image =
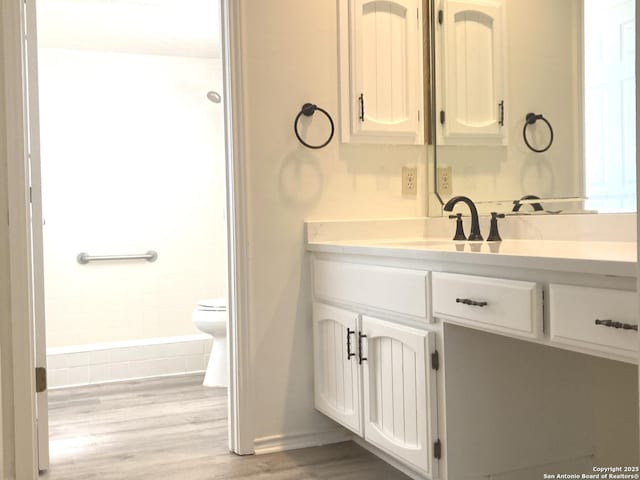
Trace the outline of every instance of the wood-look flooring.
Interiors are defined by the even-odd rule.
[[[51,468],[40,476],[41,480],[235,480],[239,479],[256,480],[405,480],[409,478],[351,442],[265,455],[239,457],[227,451],[227,404],[226,389],[202,387],[200,374],[79,387],[50,391],[49,396]]]

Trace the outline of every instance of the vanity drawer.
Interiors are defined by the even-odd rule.
[[[637,361],[638,339],[636,330],[609,327],[596,324],[596,320],[609,320],[630,325],[638,325],[637,299],[636,292],[607,289],[551,284],[549,287],[550,339],[554,343],[585,348],[615,355],[631,357]]]
[[[427,320],[427,296],[429,276],[429,272],[425,271],[390,267],[386,267],[316,259],[313,264],[314,284],[314,293],[316,298],[344,303],[349,303]]]
[[[432,292],[433,314],[436,317],[483,330],[529,338],[538,338],[542,329],[542,313],[541,290],[538,283],[476,276],[433,272],[432,277]]]

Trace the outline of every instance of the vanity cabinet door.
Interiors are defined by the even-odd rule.
[[[313,328],[315,408],[357,434],[362,435],[361,408],[360,389],[361,391],[360,372],[357,354],[358,314],[345,310],[314,302],[313,309]]]
[[[466,0],[440,0],[438,16],[442,19],[438,27],[438,35],[440,59],[439,97],[440,123],[438,143],[446,145],[495,145],[506,144],[506,129],[504,125],[505,97],[504,93],[505,73],[505,58],[503,40],[503,9],[502,0],[486,0],[482,2]]]
[[[340,26],[340,64],[341,88],[342,142],[349,143],[423,144],[425,128],[423,64],[423,25],[422,0],[339,0]]]
[[[371,317],[362,316],[362,353],[363,358],[364,434],[365,440],[410,465],[419,472],[436,475],[435,470],[437,463],[432,461],[436,428],[435,407],[436,401],[434,380],[427,366],[427,353],[433,350],[433,334]]]

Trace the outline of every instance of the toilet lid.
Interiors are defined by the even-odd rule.
[[[214,299],[210,299],[200,300],[197,305],[199,310],[214,311],[226,311],[227,309],[226,303],[226,298],[218,298]]]

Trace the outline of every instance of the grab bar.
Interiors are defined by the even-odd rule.
[[[92,256],[85,252],[80,253],[77,255],[77,259],[78,263],[82,264],[86,264],[92,261],[100,261],[123,260],[135,260],[142,259],[146,260],[150,262],[154,262],[158,257],[157,251],[150,250],[143,254],[108,255],[96,256]]]

